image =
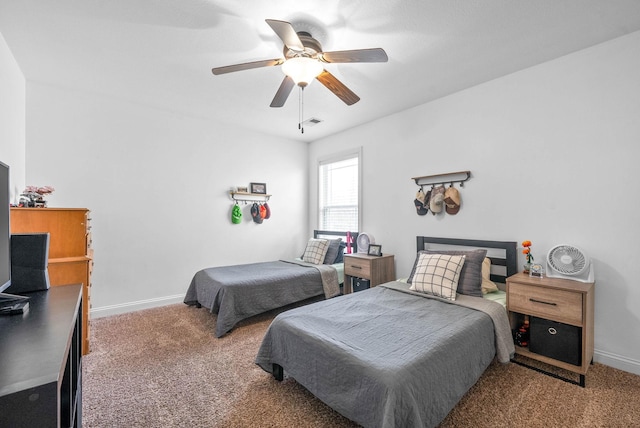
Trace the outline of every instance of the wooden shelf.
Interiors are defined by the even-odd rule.
[[[429,186],[444,185],[448,183],[452,184],[455,183],[460,183],[460,186],[463,187],[463,183],[467,181],[471,178],[471,171],[458,171],[460,172],[455,172],[438,174],[425,176],[415,177],[412,178],[418,186]]]
[[[234,201],[249,202],[266,202],[270,199],[271,195],[269,194],[263,194],[244,192],[235,192],[231,191],[233,192],[229,192],[230,196]]]

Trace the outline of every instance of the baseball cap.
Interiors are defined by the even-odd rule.
[[[455,187],[451,186],[452,187],[447,188],[444,194],[445,209],[447,213],[453,215],[457,214],[460,208],[460,203],[461,201],[459,191]]]
[[[429,206],[431,211],[434,215],[441,212],[442,210],[443,203],[445,190],[444,186],[439,186],[434,188],[433,188],[431,192]]]
[[[242,215],[241,209],[240,208],[238,204],[236,203],[232,209],[232,213],[231,218],[233,224],[237,224],[241,223]]]
[[[428,212],[427,208],[425,208],[424,204],[418,199],[416,198],[414,201],[415,206],[417,211],[417,214],[422,216],[423,215],[427,214]]]
[[[253,203],[252,207],[251,208],[251,213],[253,221],[259,224],[263,223],[263,219],[260,214],[260,209],[257,203]]]

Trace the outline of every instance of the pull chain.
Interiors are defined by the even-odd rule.
[[[304,116],[303,109],[304,111],[304,86],[300,86],[299,97],[299,126],[298,126],[301,131],[302,134],[304,134],[303,118]]]

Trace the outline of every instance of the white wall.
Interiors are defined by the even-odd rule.
[[[0,160],[10,166],[11,182],[10,192],[12,199],[12,203],[17,203],[20,193],[24,190],[25,180],[25,101],[26,97],[25,88],[25,79],[19,67],[1,34],[0,35]]]
[[[640,236],[637,220],[640,209],[640,180],[635,176],[640,150],[640,32],[522,71],[311,144],[310,151],[310,228],[317,224],[317,192],[316,163],[318,158],[353,147],[363,146],[363,222],[361,230],[372,233],[385,252],[396,254],[397,276],[408,276],[414,259],[416,235],[519,241],[531,240],[536,261],[542,261],[553,245],[566,243],[580,247],[592,256],[596,274],[595,344],[597,361],[640,374],[640,343],[633,332],[640,331],[640,266],[637,246]],[[410,177],[451,172],[470,169],[473,178],[461,189],[462,207],[457,216],[417,216],[413,201],[417,187]]]
[[[206,267],[292,257],[303,250],[307,237],[307,144],[279,140],[216,124],[214,120],[205,121],[97,95],[27,82],[27,182],[31,185],[52,185],[57,191],[47,199],[52,207],[85,207],[91,209],[95,263],[91,298],[93,317],[182,300],[193,275],[198,270]],[[260,225],[251,222],[250,205],[243,206],[243,224],[233,225],[230,219],[232,203],[227,191],[233,186],[248,186],[250,182],[266,182],[273,216]]]

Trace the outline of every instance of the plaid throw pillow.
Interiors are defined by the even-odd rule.
[[[458,283],[457,293],[469,295],[478,297],[482,297],[482,263],[487,251],[483,249],[465,251],[455,250],[422,250],[418,253],[453,255],[465,255],[465,261],[461,271]],[[415,269],[415,265],[407,282],[412,283]],[[417,256],[415,264],[418,260]]]
[[[329,241],[325,239],[319,239],[313,238],[309,240],[302,258],[303,261],[314,264],[323,264],[329,245]]]
[[[456,292],[461,271],[465,261],[465,255],[428,254],[423,253],[419,255],[410,290],[430,294],[450,300],[455,300],[456,296]]]

